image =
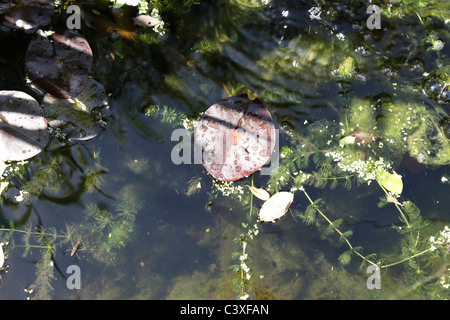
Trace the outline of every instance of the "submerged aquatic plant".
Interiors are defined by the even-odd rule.
[[[144,114],[147,116],[155,118],[159,118],[162,123],[166,124],[170,124],[174,126],[178,126],[183,125],[185,119],[187,119],[185,114],[173,108],[169,107],[165,105],[161,106],[157,105],[150,105],[145,109]]]
[[[443,238],[437,242],[433,236],[430,244],[424,235],[428,222],[421,217],[420,211],[410,200],[401,202],[397,199],[403,190],[402,177],[392,169],[397,166],[401,153],[408,153],[416,158],[423,152],[419,162],[434,166],[448,164],[448,149],[450,145],[438,127],[440,110],[428,110],[424,107],[415,107],[402,103],[395,104],[389,103],[385,105],[385,113],[395,113],[394,117],[384,117],[377,119],[376,115],[380,110],[366,102],[361,104],[356,102],[355,107],[346,111],[341,122],[323,122],[311,126],[301,135],[295,132],[288,132],[294,145],[282,147],[279,173],[270,177],[268,189],[277,191],[283,188],[290,188],[291,192],[302,191],[309,203],[306,210],[298,216],[307,224],[315,224],[319,218],[325,220],[328,225],[324,233],[328,235],[335,233],[339,236],[339,244],[344,244],[349,248],[340,254],[339,261],[346,266],[355,255],[362,259],[361,267],[368,264],[384,268],[406,263],[409,269],[409,281],[414,286],[424,288],[425,282],[438,279],[445,285],[445,275],[433,275],[428,267],[433,256],[433,243],[439,243],[441,254],[448,251]],[[396,261],[388,262],[374,254],[364,255],[362,246],[356,246],[351,243],[352,230],[342,231],[342,218],[331,220],[322,209],[323,203],[321,199],[313,200],[306,191],[308,185],[323,189],[327,185],[334,189],[340,181],[349,190],[355,182],[369,184],[375,180],[385,195],[379,206],[394,205],[398,211],[400,223],[396,223],[392,226],[405,237],[401,255]],[[356,129],[365,134],[363,139],[360,133],[354,135]],[[308,173],[303,172],[308,169]]]
[[[90,254],[96,260],[108,264],[114,264],[120,249],[126,246],[133,238],[135,227],[135,218],[139,208],[134,204],[127,201],[123,201],[116,205],[115,212],[100,208],[98,205],[92,203],[86,206],[85,210],[87,217],[86,223],[69,226],[80,236],[78,236],[83,242],[84,250]]]
[[[408,154],[424,164],[435,167],[448,164],[448,155],[450,144],[438,124],[443,112],[440,108],[432,109],[420,106],[414,108],[410,103],[391,101],[376,105],[368,99],[366,102],[354,101],[353,106],[343,111],[340,121],[329,121],[323,120],[307,126],[303,132],[285,130],[286,135],[292,144],[284,146],[280,152],[280,163],[279,170],[269,178],[267,189],[273,192],[288,190],[293,193],[302,192],[309,204],[304,212],[298,215],[305,224],[312,225],[320,225],[319,219],[327,224],[325,231],[326,236],[338,235],[338,244],[348,247],[339,256],[338,260],[343,265],[348,265],[355,256],[362,260],[361,267],[372,265],[384,269],[403,264],[407,278],[408,290],[420,289],[424,296],[444,297],[443,290],[448,287],[448,268],[445,257],[450,251],[447,227],[436,236],[428,237],[428,221],[422,218],[419,208],[411,200],[399,201],[400,196],[403,192],[403,178],[395,172],[404,154]],[[404,239],[401,245],[401,254],[395,259],[388,261],[374,253],[365,254],[363,247],[352,244],[351,237],[354,231],[343,229],[343,218],[338,218],[334,221],[327,216],[322,199],[313,200],[306,190],[309,186],[317,188],[324,188],[328,185],[332,189],[340,184],[350,190],[355,185],[376,183],[383,194],[378,207],[395,206],[399,221],[393,223],[393,227]],[[247,262],[240,267],[235,264],[234,269],[242,274],[234,281],[239,284],[238,290],[246,298],[250,283],[245,282],[247,271],[250,273]],[[245,258],[248,248],[244,244],[247,239],[244,232],[238,239],[243,252],[233,254],[235,259]],[[245,196],[240,198],[245,207],[248,203]],[[441,271],[433,272],[431,265],[435,266]],[[230,185],[229,189],[234,190],[237,186]],[[444,176],[442,182],[447,182]]]
[[[115,213],[101,209],[95,204],[86,205],[87,222],[78,224],[67,224],[64,230],[59,231],[52,227],[45,229],[39,225],[34,231],[30,223],[23,227],[17,227],[11,222],[9,226],[4,226],[0,228],[2,239],[8,239],[8,253],[17,247],[24,247],[23,257],[27,256],[37,249],[41,252],[41,258],[36,264],[36,279],[26,290],[35,299],[50,299],[53,291],[51,283],[54,278],[54,256],[57,248],[73,247],[77,244],[82,244],[83,254],[107,265],[113,265],[121,249],[130,243],[135,227],[135,216],[138,212],[138,208],[133,204],[125,201],[117,204]],[[17,233],[22,235],[20,241],[13,236]]]
[[[41,259],[36,262],[36,279],[25,291],[30,294],[33,294],[33,298],[41,300],[47,299],[51,299],[53,288],[51,283],[54,278],[54,273],[55,269],[54,262],[54,256],[56,248],[67,244],[71,239],[69,234],[61,233],[60,235],[53,227],[46,230],[42,227],[38,226],[34,231],[30,224],[20,228],[16,227],[12,221],[8,226],[4,226],[0,228],[0,234],[2,234],[2,238],[6,238],[10,244],[8,247],[9,254],[17,247],[24,247],[23,257],[28,256],[32,250],[39,250],[41,253]],[[21,242],[17,241],[14,234],[21,234]]]
[[[234,239],[235,242],[239,244],[241,248],[241,252],[234,252],[232,255],[233,259],[238,260],[240,264],[232,265],[228,268],[230,269],[238,274],[238,277],[233,279],[233,285],[237,294],[237,298],[240,300],[247,300],[251,289],[252,279],[253,274],[249,266],[250,257],[247,250],[251,240],[256,236],[257,236],[259,232],[257,224],[250,225],[244,222],[240,225],[243,227],[244,231],[240,236]]]

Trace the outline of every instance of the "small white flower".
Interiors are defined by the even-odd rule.
[[[125,3],[130,6],[137,6],[139,4],[139,0],[126,0]]]
[[[18,194],[15,198],[16,202],[21,202],[25,200],[29,194],[27,191],[20,190],[19,195]]]
[[[320,14],[321,16],[321,7],[311,7],[308,11],[310,14],[309,18],[312,20],[319,20],[321,19]]]
[[[439,51],[443,49],[444,47],[444,42],[440,40],[435,40],[432,45],[432,49],[436,51]]]
[[[345,35],[342,33],[338,33],[336,36],[339,40],[344,41],[345,39]]]

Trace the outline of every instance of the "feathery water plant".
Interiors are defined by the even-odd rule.
[[[249,297],[249,293],[251,289],[252,281],[252,273],[251,269],[248,265],[250,260],[250,256],[248,254],[248,248],[251,244],[250,240],[252,240],[259,232],[257,224],[250,225],[243,222],[241,225],[245,231],[238,237],[233,240],[240,245],[241,251],[234,252],[232,255],[233,259],[238,260],[240,264],[232,265],[228,268],[237,273],[239,276],[233,279],[233,286],[237,294],[238,300],[247,300]]]
[[[0,233],[2,233],[2,239],[9,239],[8,252],[17,247],[24,247],[23,257],[28,256],[36,249],[40,251],[42,256],[37,263],[36,278],[32,285],[26,290],[36,299],[50,299],[53,288],[50,283],[54,277],[54,266],[53,259],[56,249],[72,247],[79,242],[83,242],[83,251],[96,260],[106,264],[113,264],[120,249],[126,246],[132,239],[135,226],[135,216],[138,212],[138,207],[125,201],[117,204],[114,214],[108,210],[99,208],[97,204],[88,204],[85,211],[87,220],[85,223],[66,225],[64,230],[60,232],[52,227],[44,229],[41,225],[33,229],[31,223],[17,229],[12,222],[8,227],[0,227]],[[15,233],[21,234],[20,245],[14,236]]]

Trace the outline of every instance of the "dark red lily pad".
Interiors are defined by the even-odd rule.
[[[42,152],[48,143],[49,137],[47,121],[44,116],[44,113],[38,102],[32,96],[20,91],[0,91],[0,161],[20,161],[29,159]]]
[[[235,96],[224,99],[208,108],[202,117],[195,131],[195,143],[197,148],[202,147],[202,164],[215,179],[222,181],[233,181],[238,180],[254,172],[267,163],[271,156],[275,143],[275,128],[270,113],[258,99],[251,101],[246,96]]]
[[[35,32],[40,26],[44,26],[50,23],[52,14],[53,14],[55,7],[55,0],[17,0],[15,1],[1,1],[0,7],[3,13],[0,15],[0,19],[3,26],[9,29],[22,29],[28,32]]]
[[[82,91],[86,85],[93,59],[92,51],[88,42],[75,31],[71,30],[67,30],[63,33],[53,33],[51,42],[42,30],[38,30],[29,45],[26,54],[26,66],[30,79],[43,90],[56,98],[65,99],[76,97]]]

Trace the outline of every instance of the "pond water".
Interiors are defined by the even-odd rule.
[[[449,299],[448,247],[450,239],[444,228],[450,224],[449,171],[450,158],[449,127],[449,4],[426,1],[379,1],[381,29],[369,29],[366,23],[370,15],[364,1],[269,1],[210,1],[156,1],[165,34],[160,34],[151,28],[138,28],[131,40],[119,18],[113,16],[108,1],[73,1],[82,9],[80,33],[89,41],[94,59],[90,75],[105,87],[110,107],[103,132],[85,141],[68,141],[52,134],[46,149],[20,169],[21,174],[11,177],[10,189],[3,191],[0,218],[7,271],[1,271],[0,299],[233,299],[247,296],[252,299]],[[200,164],[174,164],[172,153],[180,141],[171,137],[175,129],[198,119],[209,106],[224,98],[245,93],[258,98],[267,106],[279,131],[279,169],[271,175],[262,175],[260,170],[239,181],[221,184],[214,180]],[[0,89],[26,91],[41,102],[43,98],[25,82],[24,55],[32,36],[20,30],[1,30]],[[257,212],[264,202],[251,195],[245,184],[267,189],[272,194],[281,190],[295,193],[290,210],[276,223],[257,223]],[[369,177],[376,164],[370,156],[390,164],[379,169],[400,174],[403,187],[396,204],[385,201],[389,186]],[[367,148],[339,143],[353,131],[371,132],[376,136]],[[354,167],[332,155],[347,149],[366,166]],[[68,289],[72,274],[67,267],[79,266],[81,289]],[[382,266],[379,278],[370,278],[374,273],[367,270],[372,261]],[[67,16],[61,8],[51,23],[61,26]],[[125,18],[136,17],[138,8],[124,6]],[[309,201],[324,200],[315,211]],[[78,242],[79,250],[73,256],[69,253]],[[27,199],[18,202],[20,191]],[[370,261],[360,268],[364,256]],[[432,243],[441,236],[445,243]],[[381,289],[368,287],[380,283]]]

